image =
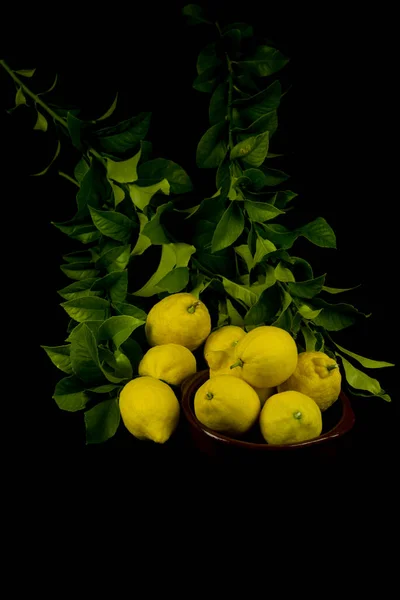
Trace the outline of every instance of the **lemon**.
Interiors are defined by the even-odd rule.
[[[277,392],[277,388],[275,387],[258,388],[252,386],[253,388],[256,392],[260,400],[261,406],[263,407],[267,399]],[[235,370],[234,368],[233,371]]]
[[[230,368],[234,354],[234,349],[240,339],[247,335],[243,329],[237,326],[232,326],[228,325],[220,328],[212,332],[207,339],[204,348],[204,357],[210,369],[210,378],[220,374],[230,374],[236,377],[241,377],[241,372],[239,369],[231,371]]]
[[[145,327],[146,336],[149,344],[153,346],[170,343],[182,345],[192,351],[199,347],[206,339],[210,333],[211,329],[211,320],[208,310],[204,304],[191,294],[187,293],[177,293],[166,297],[154,305],[148,314]]]
[[[196,391],[194,402],[194,409],[196,417],[202,424],[215,431],[232,435],[240,435],[249,430],[256,421],[260,412],[260,401],[255,391],[244,381],[230,375],[222,374],[208,380]]]
[[[165,383],[152,377],[144,376],[132,380],[125,385],[120,394],[119,404],[122,419],[129,432],[139,439],[147,439],[159,443],[163,443],[167,441],[176,428],[179,420],[180,408],[179,403],[172,389]]]
[[[150,348],[143,357],[139,365],[138,371],[140,376],[150,376],[162,380],[171,385],[180,385],[185,378],[196,372],[196,360],[191,351],[182,345],[174,344],[164,344]]]
[[[260,428],[263,436],[269,444],[286,444],[295,443],[312,439],[319,436],[322,430],[322,419],[321,412],[316,402],[304,394],[296,391],[286,391],[271,396],[266,402],[261,412],[260,419]]]
[[[234,350],[234,361],[230,367],[231,370],[238,370],[242,372],[242,378],[251,385],[258,388],[275,387],[287,380],[296,368],[298,355],[296,344],[288,332],[280,328],[272,326],[260,326],[251,331],[239,341]]]
[[[293,374],[284,382],[279,386],[278,391],[296,390],[312,398],[318,405],[323,412],[332,405],[337,399],[339,395],[341,387],[341,375],[336,361],[322,352],[303,352],[299,354],[297,366]]]

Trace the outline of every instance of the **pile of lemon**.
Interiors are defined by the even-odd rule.
[[[211,333],[211,320],[207,307],[190,293],[178,293],[165,297],[149,311],[145,327],[146,335],[150,348],[139,364],[139,376],[126,384],[120,395],[120,411],[125,426],[135,437],[162,443],[168,440],[179,422],[180,406],[172,386],[178,386],[197,370],[196,359],[192,352],[204,344],[204,356],[209,368],[209,379],[197,390],[194,400],[194,412],[200,423],[213,430],[233,437],[241,437],[258,422],[263,437],[269,444],[286,444],[299,442],[318,437],[322,430],[322,413],[336,401],[340,393],[341,375],[335,360],[321,352],[303,352],[298,354],[296,343],[290,334],[281,328],[270,326],[259,326],[247,333],[238,326],[223,326]]]

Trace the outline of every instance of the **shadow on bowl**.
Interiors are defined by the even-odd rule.
[[[347,434],[352,428],[356,419],[349,400],[345,394],[341,392],[338,401],[322,414],[323,420],[323,429],[320,436],[311,440],[298,443],[283,445],[274,445],[266,443],[261,433],[258,422],[246,435],[239,439],[235,439],[214,431],[201,424],[196,417],[194,411],[194,398],[198,389],[209,377],[209,370],[203,370],[186,379],[181,385],[182,399],[182,409],[186,419],[193,444],[203,453],[215,459],[232,462],[252,462],[262,460],[271,459],[275,462],[290,462],[312,458],[325,460],[331,458],[335,458],[346,448]]]

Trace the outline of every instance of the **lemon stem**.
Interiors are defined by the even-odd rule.
[[[338,368],[338,364],[335,363],[335,364],[328,365],[327,368],[327,369],[329,372],[337,368]]]
[[[210,400],[213,398],[213,394],[211,392],[207,392],[206,397],[209,401]]]
[[[298,412],[293,413],[293,417],[298,420],[302,417],[302,413],[300,411],[296,411]]]
[[[230,369],[232,369],[238,367],[238,366],[243,367],[243,363],[244,364],[242,360],[240,359],[238,359],[238,361],[232,365],[231,364]]]
[[[188,307],[187,311],[191,314],[193,314],[194,313],[196,308],[200,303],[201,302],[197,302],[192,305]]]

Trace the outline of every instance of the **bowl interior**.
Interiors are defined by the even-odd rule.
[[[186,380],[182,385],[182,407],[190,426],[195,432],[197,436],[201,434],[221,443],[259,450],[288,449],[293,448],[306,447],[310,445],[320,444],[338,437],[342,435],[351,429],[354,423],[354,415],[348,398],[341,392],[339,399],[327,410],[322,413],[323,428],[320,437],[294,444],[278,445],[267,444],[261,433],[258,420],[252,428],[244,435],[239,438],[233,438],[223,434],[214,431],[206,427],[199,422],[195,415],[194,408],[194,398],[196,393],[199,388],[209,377],[209,372],[206,370],[197,373]]]

